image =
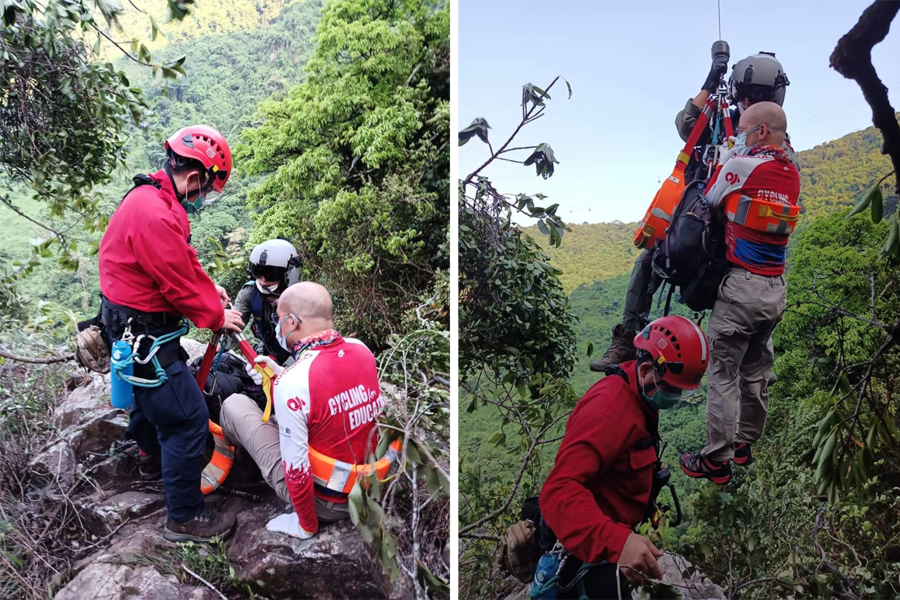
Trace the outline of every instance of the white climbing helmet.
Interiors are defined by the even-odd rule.
[[[249,271],[255,281],[262,277],[266,280],[280,282],[275,290],[264,288],[257,282],[257,287],[261,293],[278,296],[289,286],[299,281],[299,269],[302,263],[294,246],[285,239],[272,239],[264,242],[253,248],[249,261]]]

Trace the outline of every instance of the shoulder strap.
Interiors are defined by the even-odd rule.
[[[251,291],[251,312],[254,318],[261,321],[263,318],[263,298],[259,291],[254,284],[254,285]]]
[[[133,176],[132,180],[134,184],[122,197],[122,202],[134,190],[145,185],[151,185],[157,189],[161,188],[160,184],[147,175],[143,174],[140,174]]]
[[[609,376],[613,375],[621,377],[627,385],[629,383],[629,379],[627,373],[623,370],[619,364],[614,364],[606,367],[604,370],[605,375]]]

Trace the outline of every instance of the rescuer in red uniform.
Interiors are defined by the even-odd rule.
[[[181,129],[165,142],[167,157],[165,168],[149,176],[139,175],[110,220],[99,249],[99,275],[102,294],[101,321],[109,344],[127,334],[145,336],[138,355],[145,359],[153,338],[179,331],[184,317],[200,328],[243,330],[240,313],[223,308],[228,299],[225,289],[215,285],[202,269],[191,243],[188,216],[221,194],[232,168],[231,152],[222,134],[209,126],[197,125]],[[185,362],[186,357],[178,338],[160,346],[155,356],[169,379],[156,387],[134,387],[134,398],[127,435],[137,441],[141,451],[141,476],[149,479],[162,475],[165,486],[168,515],[163,537],[171,541],[209,541],[214,535],[227,536],[234,528],[235,516],[213,512],[205,505],[200,482],[208,429],[208,412],[201,392]],[[150,363],[134,363],[134,376],[156,381],[156,374]]]
[[[665,316],[650,323],[633,339],[637,350],[636,360],[608,367],[607,376],[591,387],[579,401],[567,422],[565,434],[550,473],[540,494],[540,507],[543,518],[571,558],[566,561],[567,573],[560,573],[559,585],[564,587],[583,563],[593,564],[583,580],[586,595],[591,598],[617,598],[617,569],[622,570],[620,580],[639,584],[643,576],[660,578],[662,574],[656,560],[662,554],[648,539],[633,532],[633,528],[646,519],[658,455],[658,410],[674,407],[686,391],[698,389],[707,367],[709,351],[705,335],[695,323],[680,316]]]

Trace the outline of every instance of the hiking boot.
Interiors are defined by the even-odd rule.
[[[747,443],[734,443],[734,455],[733,462],[738,465],[743,466],[748,466],[753,463],[753,459],[751,451],[751,444]]]
[[[160,454],[148,454],[141,450],[139,452],[139,474],[142,480],[153,480],[161,478],[161,458]]]
[[[679,462],[682,469],[689,477],[696,478],[705,478],[710,480],[719,485],[727,484],[730,480],[732,475],[730,463],[727,461],[721,463],[716,461],[711,460],[698,453],[696,454],[681,454]]]
[[[608,366],[622,363],[634,359],[636,355],[636,349],[634,345],[634,338],[636,334],[634,330],[626,330],[622,324],[615,324],[612,329],[613,338],[610,345],[603,357],[590,363],[590,371],[603,372]]]
[[[183,522],[176,522],[169,519],[165,526],[163,536],[166,540],[173,542],[184,542],[188,541],[201,542],[210,542],[216,535],[225,540],[233,531],[236,521],[233,513],[216,512],[205,506],[202,512],[190,520]]]

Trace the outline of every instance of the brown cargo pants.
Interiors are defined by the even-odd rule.
[[[754,443],[762,436],[768,409],[768,384],[773,375],[774,355],[772,335],[786,308],[786,289],[784,276],[769,277],[758,275],[734,266],[726,275],[720,287],[707,329],[707,335],[710,347],[710,361],[708,370],[707,427],[707,445],[701,454],[714,461],[731,460],[734,455],[734,443]]]
[[[292,503],[286,486],[280,449],[279,430],[273,414],[269,422],[262,422],[263,412],[252,399],[242,394],[233,394],[227,398],[223,404],[221,415],[221,425],[226,438],[232,443],[244,447],[258,465],[265,481],[287,505]],[[347,503],[336,503],[323,500],[317,496],[315,500],[317,517],[323,522],[334,522],[349,518],[349,508]]]

